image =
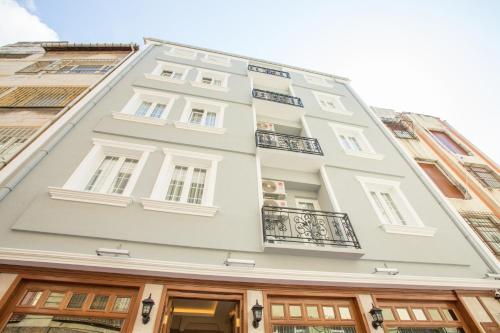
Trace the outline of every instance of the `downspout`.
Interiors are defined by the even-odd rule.
[[[408,164],[417,176],[431,193],[467,240],[469,242],[489,268],[491,273],[500,274],[500,267],[497,260],[490,251],[484,248],[482,242],[474,237],[475,236],[466,224],[466,223],[433,186],[428,181],[424,176],[423,171],[421,171],[414,160],[405,152],[401,146],[391,134],[382,122],[350,86],[348,82],[340,81],[345,84],[345,86],[380,129],[397,150],[398,152]]]
[[[110,76],[104,77],[94,85],[96,94],[83,104],[67,122],[58,124],[52,123],[54,127],[58,126],[57,132],[50,137],[46,138],[46,142],[30,156],[28,161],[22,166],[12,172],[15,175],[5,183],[0,186],[0,201],[2,201],[28,174],[66,135],[107,93],[148,53],[152,50],[152,46],[147,46],[142,52],[138,51],[135,58],[129,63],[119,70],[119,74],[113,78],[108,82],[102,82]],[[123,61],[130,59],[134,54],[132,51]],[[104,85],[98,88],[99,83]]]

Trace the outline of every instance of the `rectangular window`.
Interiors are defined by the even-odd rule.
[[[18,87],[0,98],[0,107],[64,107],[83,92],[87,87]]]
[[[386,223],[390,224],[401,225],[407,225],[400,211],[396,205],[390,193],[386,192],[374,191],[370,191],[370,194],[377,206]]]
[[[65,293],[63,292],[53,292],[51,291],[46,301],[45,302],[44,307],[51,308],[59,308],[59,307],[65,296]]]
[[[73,293],[67,306],[65,306],[69,309],[81,309],[87,297],[87,294],[85,293]]]
[[[166,198],[166,200],[173,201],[180,201],[182,192],[184,185],[186,175],[188,168],[183,166],[175,166],[171,179]]]
[[[116,297],[112,310],[112,311],[117,312],[128,312],[129,307],[131,302],[131,297],[127,296],[120,296]]]
[[[397,118],[383,118],[381,119],[384,123],[393,133],[397,138],[404,139],[418,139],[416,135],[412,129],[413,123],[409,120],[405,120]]]
[[[201,124],[204,113],[204,110],[197,109],[193,109],[190,116],[189,123],[198,125]]]
[[[27,141],[35,135],[39,128],[33,127],[0,127],[0,161],[7,161],[11,159],[14,155],[22,149]]]
[[[435,163],[428,163],[418,162],[419,165],[446,197],[452,198],[465,199],[464,195],[455,184],[453,184],[450,180],[440,169]]]
[[[485,166],[465,165],[465,167],[469,173],[471,173],[484,187],[497,189],[500,188],[500,177],[493,171]]]
[[[494,216],[489,214],[473,213],[462,212],[462,215],[464,218],[475,231],[490,248],[495,255],[500,255],[500,224],[495,221],[496,220]]]
[[[43,291],[36,291],[28,290],[20,303],[21,306],[35,306],[41,297],[43,293]]]
[[[200,125],[208,127],[216,127],[217,113],[215,112],[208,111],[201,109],[192,109],[191,113],[189,117],[189,123],[193,125]]]
[[[163,77],[171,78],[176,79],[182,79],[183,74],[182,72],[178,72],[173,70],[163,70],[160,75]]]
[[[190,203],[201,204],[203,193],[206,175],[206,169],[195,168],[193,172],[191,183],[191,185],[188,197],[188,203]]]
[[[105,157],[90,179],[85,188],[86,191],[97,192],[101,193],[122,194],[127,185],[134,170],[139,160],[135,159],[115,156],[105,156]]]
[[[359,143],[357,138],[353,136],[339,135],[340,139],[341,139],[341,143],[344,149],[348,150],[357,151],[362,151],[362,149]]]
[[[438,142],[439,142],[449,150],[450,152],[461,155],[468,155],[468,152],[461,146],[457,143],[445,132],[433,130],[430,130],[430,132]]]
[[[176,165],[172,175],[167,193],[166,200],[170,201],[185,202],[196,204],[201,204],[204,192],[207,171],[206,169]]]
[[[141,117],[160,118],[164,111],[166,107],[166,105],[165,104],[142,101],[141,103],[135,112],[135,116]]]
[[[109,299],[109,295],[95,295],[90,306],[90,310],[105,310]]]

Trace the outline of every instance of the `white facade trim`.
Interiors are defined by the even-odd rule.
[[[228,67],[232,66],[231,65],[231,58],[226,56],[206,52],[204,55],[201,59],[201,61],[206,63],[223,66]]]
[[[209,99],[185,97],[186,101],[180,120],[174,123],[175,127],[179,128],[188,129],[210,133],[221,134],[225,133],[226,130],[223,126],[225,110],[228,104],[214,101]],[[204,113],[199,125],[190,123],[190,117],[193,109],[198,109],[203,110]],[[216,120],[214,126],[207,126],[203,124],[206,118],[208,112],[213,112],[216,116]]]
[[[339,144],[343,150],[345,154],[358,157],[367,158],[378,160],[382,160],[385,156],[376,152],[364,134],[364,129],[360,127],[354,126],[350,126],[338,123],[329,122],[329,126],[332,128]],[[354,137],[361,150],[348,149],[343,142],[342,137]]]
[[[162,200],[155,200],[147,198],[142,198],[141,201],[144,209],[164,212],[184,214],[190,215],[207,216],[211,217],[215,216],[219,208],[215,206],[211,206],[201,205],[179,202],[174,202]]]
[[[197,56],[197,52],[191,49],[177,46],[171,46],[170,50],[169,51],[165,51],[165,54],[170,56],[191,60],[195,60]]]
[[[156,118],[146,117],[137,116],[120,112],[113,112],[112,115],[114,119],[134,122],[148,124],[162,126],[166,125],[168,121],[167,119]]]
[[[191,130],[209,133],[216,134],[223,134],[226,132],[226,128],[220,128],[210,127],[199,125],[195,125],[187,123],[180,121],[176,121],[175,123],[174,121],[174,126],[178,128]]]
[[[435,235],[437,228],[428,227],[426,226],[422,227],[408,226],[393,225],[385,224],[381,224],[380,227],[383,230],[388,233],[402,234],[406,235],[421,236],[426,236],[431,237]]]
[[[144,274],[155,276],[205,279],[209,280],[251,282],[304,285],[322,285],[364,287],[424,289],[450,290],[457,289],[480,290],[488,290],[500,288],[500,280],[477,278],[436,277],[404,275],[375,275],[371,273],[350,273],[318,271],[304,271],[288,269],[263,268],[257,267],[252,268],[244,267],[226,266],[222,263],[218,265],[178,262],[133,258],[118,258],[84,254],[9,248],[1,247],[0,252],[0,263],[7,264],[19,264],[29,266],[47,267],[96,271],[138,274]]]
[[[169,82],[179,84],[186,82],[186,78],[189,72],[192,68],[191,66],[187,66],[176,63],[169,62],[161,60],[157,60],[157,65],[151,73],[145,73],[145,77],[149,79],[160,80],[158,81]],[[181,78],[166,77],[161,75],[164,70],[170,70],[176,73],[182,72]]]
[[[51,198],[54,199],[83,202],[90,203],[124,207],[128,206],[133,199],[129,196],[92,192],[80,190],[74,190],[65,188],[55,187],[48,187],[49,193]]]
[[[225,92],[229,92],[228,81],[230,74],[228,73],[217,71],[198,68],[197,71],[198,72],[195,81],[190,82],[192,86],[197,87],[213,90]],[[222,81],[221,85],[219,86],[212,84],[206,84],[201,81],[204,75],[211,77],[213,79],[217,79]]]
[[[348,110],[342,102],[341,99],[343,96],[335,94],[322,92],[318,91],[312,90],[312,92],[318,104],[322,110],[327,112],[340,114],[350,116],[354,114],[353,112]],[[328,99],[332,101],[335,107],[333,108],[325,106],[320,100]]]

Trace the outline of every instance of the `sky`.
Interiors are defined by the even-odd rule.
[[[500,33],[500,0],[483,1],[411,0],[344,1],[330,0],[213,0],[207,1],[197,0],[105,0],[0,0],[0,45],[21,40],[62,40],[74,42],[135,42],[143,46],[143,36],[151,37],[250,56],[334,74],[350,78],[353,87],[368,105],[437,116],[447,121],[484,152],[498,162],[500,158]]]

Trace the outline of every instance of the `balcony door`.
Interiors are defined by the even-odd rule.
[[[300,198],[296,198],[295,200],[297,208],[307,210],[315,210],[317,211],[321,210],[319,205],[318,201],[314,199]]]

